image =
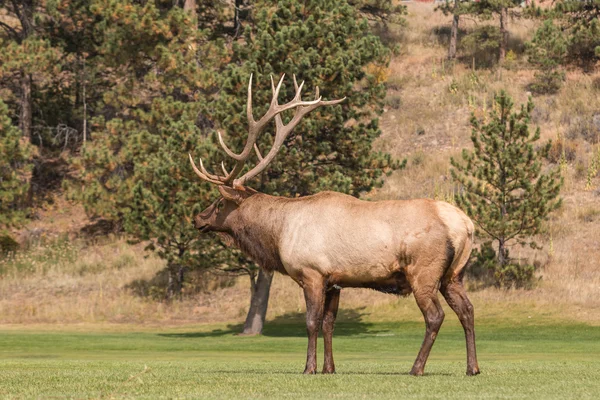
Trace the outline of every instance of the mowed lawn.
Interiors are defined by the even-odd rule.
[[[577,324],[526,321],[522,324],[488,320],[478,324],[477,341],[481,376],[465,377],[465,347],[462,329],[449,314],[429,358],[425,377],[413,377],[408,374],[423,337],[423,324],[413,322],[383,323],[348,322],[337,324],[334,345],[337,375],[301,375],[304,366],[306,340],[302,323],[270,323],[262,337],[238,337],[233,332],[240,327],[216,326],[197,326],[173,328],[121,328],[117,331],[89,332],[79,329],[52,330],[0,328],[0,398],[324,398],[438,398],[442,399],[489,398],[600,399],[600,327]],[[322,341],[319,341],[319,362],[322,362]]]

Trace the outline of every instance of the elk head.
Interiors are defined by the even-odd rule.
[[[258,192],[244,185],[247,181],[264,171],[274,158],[288,136],[295,127],[305,115],[322,105],[333,105],[342,102],[345,98],[329,101],[323,101],[319,95],[319,88],[317,87],[315,93],[315,99],[311,101],[302,101],[301,93],[304,82],[298,85],[294,75],[295,96],[289,103],[278,105],[278,97],[285,74],[283,75],[276,87],[271,76],[272,99],[268,110],[263,117],[255,122],[252,110],[252,74],[249,79],[247,104],[248,138],[243,150],[238,155],[230,150],[224,142],[220,132],[218,134],[219,142],[226,154],[236,162],[234,166],[229,172],[222,161],[221,166],[224,175],[210,174],[205,168],[201,159],[199,169],[195,164],[191,155],[189,155],[193,170],[201,179],[217,185],[222,196],[194,218],[194,225],[199,231],[204,232],[212,231],[223,232],[227,231],[227,221],[243,202]],[[271,150],[263,157],[256,143],[259,135],[273,118],[275,120],[276,132]],[[247,160],[251,157],[253,149],[259,161],[258,164],[240,177],[238,177],[244,167]],[[295,114],[288,124],[284,124],[280,114],[285,111],[295,109]]]

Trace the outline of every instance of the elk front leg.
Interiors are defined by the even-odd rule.
[[[415,298],[420,309],[424,317],[426,325],[426,330],[425,337],[420,350],[410,373],[412,375],[418,376],[423,375],[425,365],[434,342],[444,319],[444,312],[437,297],[437,287],[414,292]]]
[[[456,281],[451,281],[447,284],[441,286],[441,292],[449,305],[457,315],[463,327],[465,333],[467,354],[467,375],[476,375],[480,373],[477,360],[475,341],[474,318],[474,310],[472,305],[467,296],[461,280]]]
[[[332,351],[332,341],[335,319],[336,319],[339,303],[340,293],[340,289],[332,288],[326,292],[325,299],[324,313],[322,326],[322,330],[324,342],[324,364],[322,374],[331,374],[335,373],[335,368]]]
[[[304,374],[316,374],[316,358],[317,340],[323,317],[325,297],[325,286],[323,280],[316,280],[309,283],[304,283],[304,292],[306,303],[306,321],[308,338],[307,359]]]

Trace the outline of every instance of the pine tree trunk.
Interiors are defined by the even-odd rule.
[[[83,134],[83,143],[85,144],[87,141],[87,106],[86,91],[85,70],[85,57],[83,60],[83,82],[82,80],[83,87],[83,91],[82,95],[83,99],[83,128],[82,126]]]
[[[504,238],[500,238],[499,240],[498,257],[497,255],[498,261],[498,263],[500,267],[504,267],[507,263],[507,258],[505,257],[506,253],[506,244]]]
[[[22,136],[31,139],[32,131],[32,106],[31,93],[32,79],[30,74],[21,73],[21,96],[20,103],[21,107],[19,121],[19,126],[22,132]]]
[[[184,278],[185,278],[185,267],[181,265],[177,264],[170,264],[168,267],[168,281],[166,293],[165,300],[170,301],[176,296],[181,298]]]
[[[257,335],[261,334],[266,316],[271,285],[273,277],[273,273],[260,269],[255,284],[251,276],[251,295],[252,295],[250,307],[246,319],[242,335]]]
[[[185,0],[184,2],[183,9],[189,12],[194,16],[196,15],[196,0]]]
[[[234,35],[235,37],[239,36],[240,31],[241,27],[241,20],[240,15],[241,9],[244,4],[244,0],[235,0],[234,19]]]
[[[500,40],[499,61],[500,66],[504,63],[506,55],[508,44],[508,7],[502,7],[500,17],[500,32],[501,36]]]
[[[459,22],[459,16],[457,12],[458,0],[455,0],[454,7],[454,12],[451,30],[449,47],[448,52],[448,59],[452,60],[456,58],[457,38]]]

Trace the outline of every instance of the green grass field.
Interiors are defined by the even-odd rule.
[[[339,323],[334,340],[337,376],[305,376],[301,374],[304,366],[306,340],[302,323],[269,324],[263,337],[241,337],[233,335],[238,327],[216,326],[199,326],[172,328],[120,328],[110,331],[85,332],[71,328],[64,330],[0,329],[0,397],[7,398],[316,398],[441,398],[445,399],[486,398],[600,398],[600,327],[564,322],[537,324],[530,321],[519,324],[488,320],[478,324],[478,352],[482,374],[475,377],[465,377],[465,354],[462,330],[449,315],[434,347],[424,377],[411,377],[408,373],[422,340],[423,326],[419,323]]]

